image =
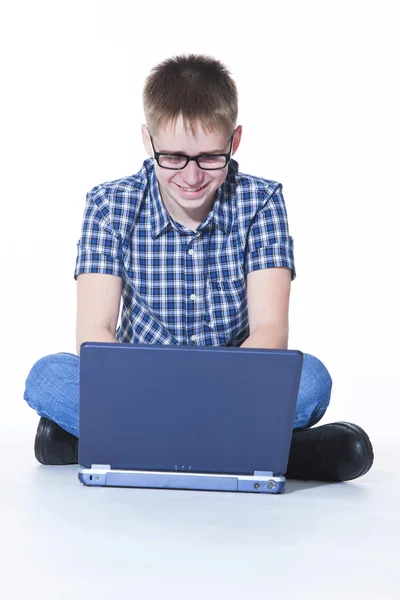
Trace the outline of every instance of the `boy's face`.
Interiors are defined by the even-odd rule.
[[[216,192],[226,179],[229,166],[216,170],[205,170],[200,168],[195,161],[189,161],[185,168],[181,170],[170,170],[159,166],[155,160],[155,169],[163,202],[171,216],[179,222],[185,221],[194,221],[200,223],[208,213],[216,197]],[[203,154],[228,154],[230,147],[231,137],[227,137],[223,132],[217,131],[211,133],[204,131],[200,125],[197,128],[197,137],[195,138],[190,131],[185,131],[181,116],[173,129],[170,125],[158,129],[152,137],[155,152],[182,153],[192,157]],[[154,156],[147,127],[142,125],[142,137],[145,148],[149,155]],[[231,152],[231,157],[236,151],[240,142],[242,126],[239,126],[235,129]]]

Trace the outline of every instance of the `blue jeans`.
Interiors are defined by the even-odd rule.
[[[27,378],[24,399],[41,417],[45,417],[55,422],[68,432],[78,437],[79,373],[79,359],[76,355],[68,353],[59,353],[46,356],[38,360],[33,366]],[[301,429],[312,426],[322,418],[329,404],[332,385],[332,380],[330,374],[320,360],[313,356],[304,353],[303,366],[294,425],[294,429]]]

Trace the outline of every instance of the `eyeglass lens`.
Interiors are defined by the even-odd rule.
[[[224,156],[212,155],[208,155],[210,156],[199,157],[198,162],[199,166],[204,169],[215,169],[224,167],[226,164],[226,159]],[[161,155],[159,158],[159,163],[162,167],[179,169],[183,167],[186,162],[186,158],[182,156],[178,155]]]

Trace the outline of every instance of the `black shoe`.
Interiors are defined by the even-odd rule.
[[[40,463],[47,465],[62,465],[77,464],[78,460],[78,438],[64,430],[56,423],[46,418],[42,417],[39,422],[34,446],[35,456]]]
[[[354,479],[367,473],[373,464],[374,457],[372,445],[366,432],[357,425],[346,422],[337,422],[293,433],[286,477],[292,479],[323,481],[344,481]]]

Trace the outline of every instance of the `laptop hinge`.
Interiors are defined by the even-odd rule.
[[[254,476],[257,477],[273,477],[273,472],[271,471],[254,471]]]
[[[92,464],[91,467],[91,469],[110,470],[111,470],[111,465],[99,464]]]

